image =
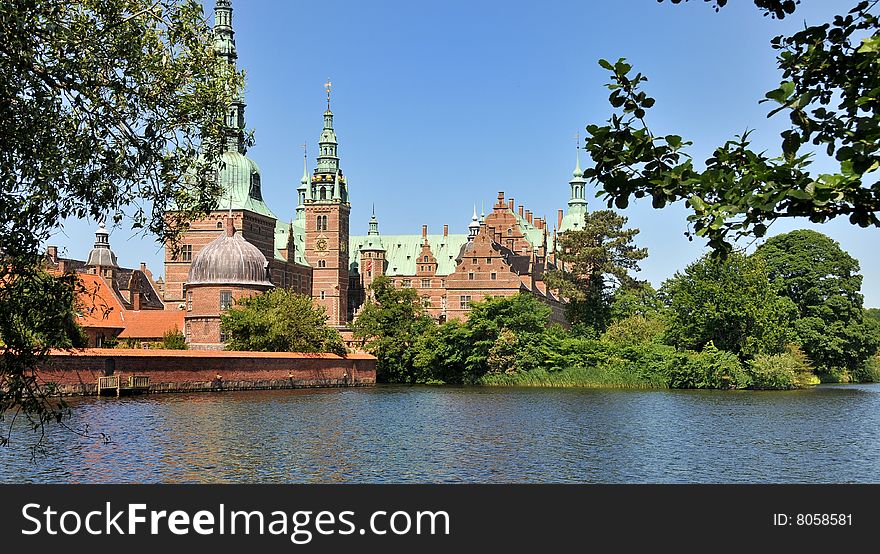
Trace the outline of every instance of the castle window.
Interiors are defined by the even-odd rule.
[[[422,298],[422,302],[423,306],[427,308],[431,307],[431,301],[429,296],[423,296]]]
[[[403,287],[406,288],[410,288],[412,284],[410,279],[403,279],[402,284]]]
[[[319,260],[318,263],[318,267],[321,268],[325,268],[326,266],[326,261],[324,260]]]
[[[475,278],[475,274],[474,272],[470,272],[468,275],[468,279],[470,280],[474,280]]]
[[[251,174],[251,185],[249,193],[250,197],[257,200],[262,200],[261,191],[261,178],[259,173],[255,172]]]
[[[321,187],[320,192],[320,199],[322,200],[326,200],[327,198],[327,196],[326,187]]]
[[[187,244],[181,246],[181,257],[182,261],[187,262],[192,262],[192,245]]]
[[[221,343],[225,343],[227,339],[227,334],[222,330],[222,326],[221,329],[219,339]]]
[[[486,264],[492,264],[492,258],[486,258]]]
[[[472,264],[476,264],[478,263],[477,258],[473,258],[472,260]]]
[[[513,231],[512,228],[508,228],[507,230],[507,234],[508,236],[512,236],[513,235]]]
[[[186,296],[186,311],[191,312],[193,309],[193,294],[191,291],[187,291]]]
[[[471,296],[469,295],[463,295],[459,297],[460,303],[460,309],[465,310],[470,310]]]
[[[371,271],[367,271],[367,277],[372,277],[372,273]]]
[[[421,288],[430,288],[431,286],[431,280],[429,279],[422,279],[421,282]]]
[[[440,286],[441,288],[445,288],[445,279],[441,279]]]
[[[232,297],[232,291],[220,291],[220,310],[223,311],[227,310],[231,307],[233,302]]]
[[[429,256],[425,255],[427,256],[424,256],[423,261],[426,263],[430,262],[429,261]]]
[[[223,222],[219,221],[218,221],[216,226],[218,229],[222,229],[223,227]]]
[[[321,291],[321,299],[324,300],[325,298],[325,291]]]
[[[497,273],[493,272],[490,275],[490,279],[492,280],[496,280],[497,278]]]

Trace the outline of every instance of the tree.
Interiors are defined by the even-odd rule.
[[[768,279],[767,268],[762,260],[732,252],[725,260],[706,256],[695,262],[666,282],[661,289],[669,308],[669,328],[666,339],[676,347],[699,351],[710,344],[722,350],[729,351],[745,358],[760,354],[773,354],[781,352],[794,338],[790,327],[797,316],[797,308],[789,299],[778,296]]]
[[[419,382],[413,364],[416,353],[414,346],[417,339],[432,323],[426,313],[416,290],[411,288],[396,288],[388,277],[382,276],[374,280],[370,288],[374,300],[366,302],[361,312],[355,320],[352,326],[356,338],[366,341],[366,349],[377,357],[377,380],[392,383],[410,383]]]
[[[587,125],[586,149],[595,163],[584,174],[601,185],[610,205],[625,208],[632,198],[651,197],[655,209],[682,199],[691,210],[688,235],[705,237],[716,252],[724,254],[732,250],[732,241],[745,235],[763,236],[772,222],[780,218],[803,217],[817,223],[844,216],[860,227],[880,226],[880,183],[869,175],[880,166],[880,95],[880,21],[875,12],[878,1],[860,1],[853,9],[829,23],[809,27],[789,37],[778,36],[770,43],[778,52],[777,63],[783,79],[778,88],[768,92],[764,100],[779,104],[768,116],[787,111],[793,126],[781,133],[781,151],[773,158],[751,149],[747,131],[717,148],[701,170],[695,167],[686,149],[691,143],[674,134],[655,136],[646,123],[647,112],[656,102],[639,88],[648,79],[640,73],[631,74],[632,67],[623,58],[613,64],[601,59],[600,65],[611,72],[610,102],[615,111],[605,126]],[[807,170],[812,154],[800,151],[809,142],[840,162],[838,173],[811,175]],[[786,0],[755,0],[756,5],[779,18],[794,11],[796,3]],[[727,4],[724,0],[715,0],[716,9]]]
[[[175,328],[168,330],[163,336],[161,344],[161,349],[174,350],[184,350],[188,349],[184,333],[180,331],[176,326]]]
[[[54,339],[64,336],[69,317],[56,309],[58,300],[73,296],[76,281],[65,276],[50,283],[42,272],[41,244],[68,218],[102,219],[109,213],[115,222],[129,217],[132,227],[154,233],[161,241],[173,241],[191,218],[214,207],[219,186],[209,178],[216,167],[226,131],[225,110],[242,88],[242,76],[214,52],[212,30],[205,20],[200,2],[194,0],[6,0],[0,4],[0,138],[0,254],[0,314],[0,344],[0,417],[11,409],[32,413],[38,426],[59,416],[58,404],[47,400],[34,379],[33,369],[49,348],[65,343],[37,340],[29,330],[9,320],[10,314],[25,314],[40,322],[43,336]],[[165,210],[173,204],[177,211],[175,217],[166,218]]]
[[[799,317],[795,325],[799,342],[810,359],[822,371],[838,368],[858,372],[880,346],[880,338],[873,322],[865,320],[861,290],[862,277],[859,273],[859,262],[843,250],[836,241],[820,233],[810,230],[799,230],[769,238],[754,254],[766,263],[769,277],[779,293],[792,300],[799,310]]]
[[[558,245],[557,264],[562,267],[546,272],[544,278],[549,287],[559,290],[561,295],[569,300],[568,311],[569,320],[572,324],[585,326],[597,333],[603,332],[610,321],[611,291],[617,288],[630,286],[636,283],[628,273],[639,270],[638,262],[647,256],[647,250],[638,248],[633,243],[633,238],[639,233],[639,229],[623,229],[628,219],[609,210],[602,210],[586,214],[583,229],[566,231],[561,235]]]
[[[346,351],[338,330],[327,326],[327,317],[325,308],[314,304],[310,296],[297,293],[287,289],[275,288],[265,293],[241,299],[221,317],[221,328],[229,338],[226,346],[228,350],[279,352],[326,352],[344,355]]]

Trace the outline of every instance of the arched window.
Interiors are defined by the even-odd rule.
[[[319,260],[318,263],[318,267],[321,268],[325,268],[326,266],[326,261],[324,260]]]
[[[223,222],[219,221],[217,223],[217,227],[218,229],[222,229],[223,227]]]
[[[427,256],[424,256],[423,261],[426,263],[430,262],[429,261],[429,256],[425,255]]]
[[[250,197],[257,200],[262,200],[261,191],[261,178],[259,173],[255,172],[251,174],[251,185],[249,193]]]
[[[321,187],[320,194],[320,199],[322,200],[326,200],[327,198],[327,194],[326,187]]]
[[[512,228],[508,228],[507,231],[508,236],[512,236],[513,232]]]

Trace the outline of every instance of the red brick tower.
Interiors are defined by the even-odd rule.
[[[312,295],[317,303],[325,307],[329,318],[327,323],[337,326],[345,326],[348,322],[349,257],[348,251],[350,206],[347,183],[339,166],[338,145],[333,125],[333,115],[330,109],[330,82],[326,84],[327,94],[327,109],[324,114],[324,126],[319,142],[318,162],[306,194],[305,205],[305,256],[313,270]]]

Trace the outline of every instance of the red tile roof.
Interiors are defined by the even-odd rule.
[[[77,323],[84,328],[102,328],[123,329],[125,325],[123,313],[124,309],[114,293],[99,275],[81,273],[77,274],[84,288],[77,293]]]
[[[135,339],[160,339],[166,332],[176,329],[182,332],[184,328],[184,322],[185,312],[181,310],[143,310],[141,311],[128,311],[124,312],[125,324],[125,329],[118,337],[122,339],[130,338]]]
[[[87,348],[86,349],[52,350],[50,355],[94,357],[164,357],[181,358],[262,358],[285,359],[334,359],[375,360],[374,356],[364,353],[350,353],[344,356],[327,353],[258,352],[242,351],[176,350],[130,349],[119,349]]]

